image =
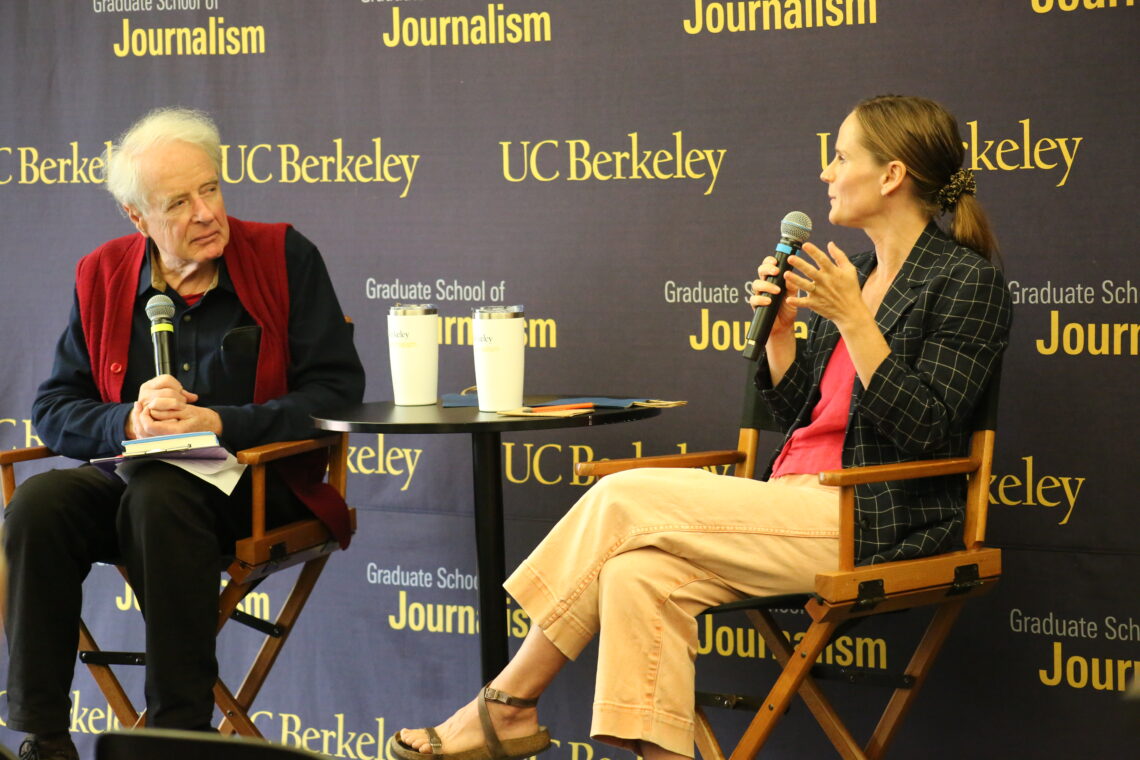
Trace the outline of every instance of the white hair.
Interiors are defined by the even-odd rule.
[[[106,168],[106,188],[121,207],[129,207],[140,210],[148,210],[148,189],[143,186],[138,160],[141,154],[157,145],[178,141],[197,146],[204,151],[220,174],[221,170],[221,147],[218,129],[209,115],[202,111],[179,107],[164,107],[153,110],[134,123],[103,156]]]

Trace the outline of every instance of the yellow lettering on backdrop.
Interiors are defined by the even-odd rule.
[[[1087,657],[1080,655],[1065,655],[1062,642],[1058,640],[1052,642],[1052,656],[1048,666],[1038,670],[1038,678],[1043,685],[1050,686],[1065,685],[1074,689],[1082,689],[1089,687],[1097,691],[1122,691],[1126,688],[1130,674],[1140,673],[1140,661],[1095,657]]]
[[[691,35],[705,33],[712,34],[786,30],[871,24],[877,23],[877,0],[757,0],[722,2],[711,0],[693,0],[692,17],[681,20],[684,32]]]
[[[349,472],[354,474],[404,476],[400,491],[407,491],[415,475],[423,449],[386,447],[386,439],[384,434],[376,434],[376,447],[355,445],[349,445],[348,462]]]
[[[1066,525],[1072,516],[1081,490],[1087,479],[1084,477],[1047,475],[1038,477],[1035,470],[1035,461],[1033,455],[1020,458],[1025,464],[1024,470],[1019,474],[991,474],[989,500],[991,504],[999,504],[1007,506],[1020,506],[1053,508],[1061,507],[1066,511],[1057,524]]]
[[[43,445],[42,441],[35,433],[30,419],[4,418],[0,418],[0,425],[9,425],[17,429],[23,428],[23,440],[11,448],[29,448]]]
[[[967,122],[969,129],[963,144],[967,151],[966,164],[972,171],[993,171],[1058,170],[1064,167],[1055,186],[1064,187],[1070,177],[1083,137],[1042,137],[1033,135],[1031,118],[1024,118],[1016,123],[1021,126],[1019,137],[988,138],[983,136],[979,120]],[[821,171],[830,163],[830,132],[817,132],[820,145]],[[1060,155],[1053,155],[1058,150]]]
[[[1037,352],[1043,355],[1056,355],[1059,350],[1070,356],[1084,355],[1103,356],[1140,355],[1140,323],[1131,322],[1125,323],[1060,323],[1060,311],[1050,310],[1047,337],[1036,339],[1035,344]]]
[[[130,17],[124,16],[121,25],[122,39],[112,45],[112,52],[117,57],[228,55],[241,55],[264,54],[266,50],[266,33],[264,26],[226,26],[224,17],[211,16],[206,26],[182,27],[148,27],[132,28]]]
[[[1040,14],[1050,13],[1055,10],[1065,12],[1111,9],[1122,7],[1134,7],[1136,0],[1031,0],[1031,7],[1034,12]]]
[[[688,335],[689,347],[696,352],[711,349],[717,351],[743,351],[751,321],[741,320],[711,320],[709,308],[701,308],[699,315],[699,325],[696,331]],[[807,322],[797,321],[794,329],[796,338],[806,338]]]
[[[385,47],[417,47],[518,44],[552,41],[551,15],[547,12],[506,13],[503,3],[488,3],[484,14],[465,16],[441,16],[403,17],[400,5],[393,5],[391,9],[391,28],[380,36]]]

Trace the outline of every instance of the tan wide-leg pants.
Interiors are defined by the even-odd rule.
[[[506,589],[562,653],[573,660],[596,633],[600,636],[591,736],[636,751],[636,740],[650,741],[670,751],[693,757],[695,656],[698,642],[695,616],[710,606],[752,595],[767,595],[810,591],[817,571],[836,568],[838,537],[838,491],[818,484],[815,476],[789,476],[767,483],[688,469],[640,469],[608,476],[591,487],[504,584]]]

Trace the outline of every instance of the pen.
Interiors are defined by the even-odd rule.
[[[583,409],[593,409],[595,405],[591,402],[582,402],[584,403],[579,403],[559,405],[551,405],[547,406],[531,407],[531,411],[557,411]]]

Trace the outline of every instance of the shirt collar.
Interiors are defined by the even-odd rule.
[[[147,254],[144,258],[139,277],[137,295],[142,295],[152,288],[164,294],[169,287],[161,275],[160,268],[154,264],[159,253],[152,239],[147,239]],[[218,288],[234,292],[234,288],[225,266],[224,256],[219,262],[214,278],[210,285],[205,292]]]

